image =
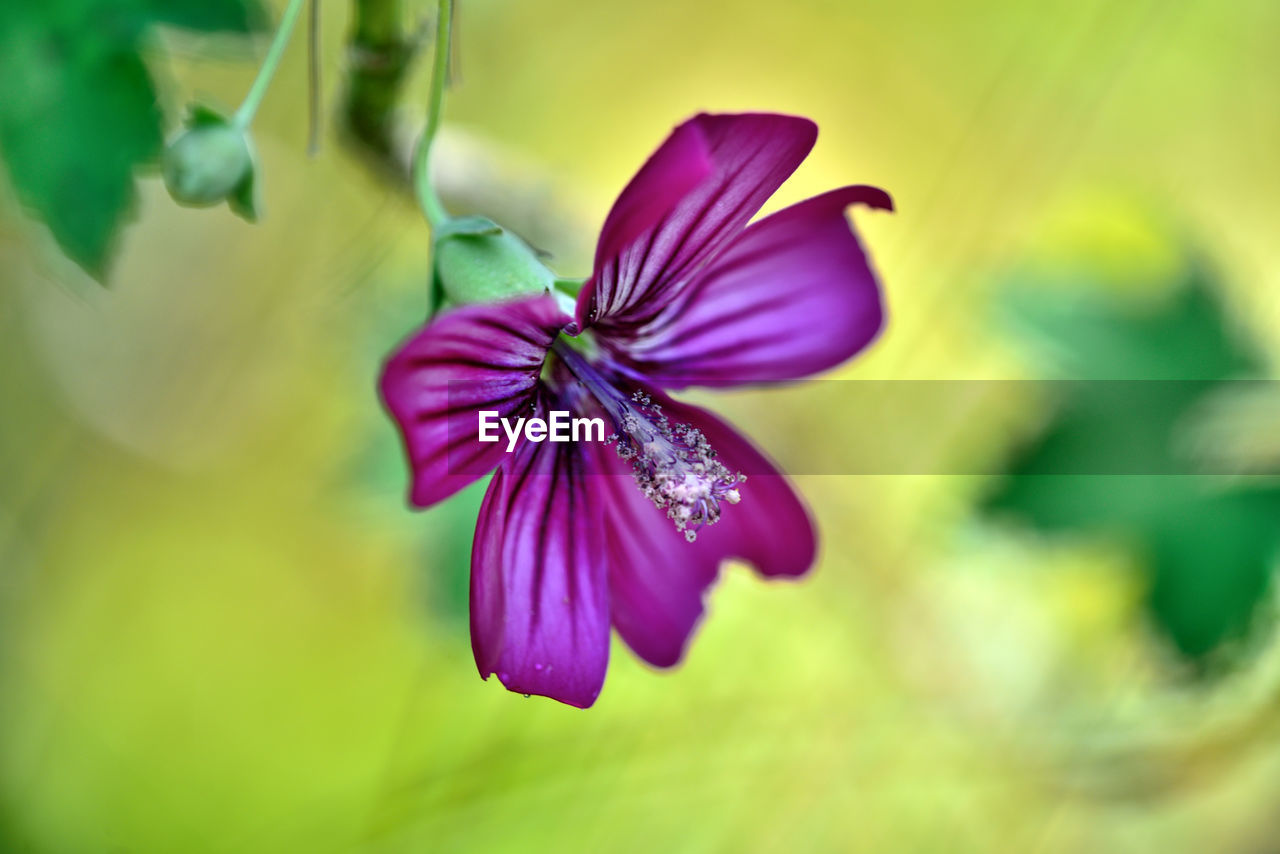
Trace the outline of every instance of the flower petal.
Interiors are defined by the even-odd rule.
[[[812,568],[816,551],[816,534],[808,512],[784,475],[732,427],[705,410],[675,401],[649,390],[670,420],[690,424],[703,432],[728,468],[748,474],[739,504],[724,506],[721,520],[700,530],[694,543],[689,543],[668,518],[641,494],[631,477],[629,468],[609,447],[596,445],[599,491],[606,504],[605,546],[608,558],[611,614],[615,629],[636,654],[654,666],[665,667],[678,663],[704,610],[703,595],[716,578],[721,561],[739,557],[765,576],[800,576]]]
[[[568,320],[550,297],[540,296],[511,302],[468,306],[443,312],[412,337],[387,361],[381,380],[381,396],[400,430],[413,472],[411,503],[423,508],[445,498],[490,471],[504,456],[506,440],[486,444],[478,441],[479,410],[494,410],[504,417],[530,407],[543,361],[555,336]]]
[[[587,458],[575,444],[528,441],[496,472],[481,507],[473,546],[471,576],[471,631],[474,656],[482,678],[495,673],[504,686],[515,692],[544,695],[581,708],[592,706],[603,684],[609,656],[608,594],[599,535],[598,505],[588,496]]]
[[[595,267],[599,268],[609,259],[618,257],[639,237],[666,215],[699,184],[714,173],[716,165],[712,160],[706,136],[695,121],[689,121],[677,127],[643,165],[619,196],[604,223],[597,246]]]
[[[817,127],[805,118],[772,114],[700,115],[679,126],[623,193],[607,221],[597,251],[593,275],[579,295],[576,314],[579,326],[597,325],[619,334],[644,325],[675,299],[701,269],[733,238],[804,159],[816,139]],[[714,171],[696,182],[698,151],[694,136],[701,137]],[[652,197],[652,204],[638,205],[636,198]]]
[[[823,194],[771,215],[749,226],[690,287],[690,295],[679,312],[672,312],[635,339],[612,342],[623,362],[662,387],[677,388],[692,384],[720,386],[798,379],[838,365],[869,345],[882,327],[884,316],[880,284],[844,211],[853,203],[892,211],[892,200],[882,189],[853,185]]]

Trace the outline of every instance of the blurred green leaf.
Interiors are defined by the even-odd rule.
[[[1262,367],[1254,354],[1240,343],[1229,327],[1215,296],[1216,289],[1206,270],[1196,267],[1187,272],[1185,281],[1160,300],[1110,299],[1043,281],[1017,283],[1004,302],[1014,322],[1023,329],[1027,341],[1058,377],[1075,380],[1158,380],[1211,382],[1258,372]]]
[[[265,12],[257,3],[246,0],[145,0],[142,4],[151,21],[196,31],[209,32],[247,33],[265,29],[268,22]]]
[[[1197,270],[1163,303],[1138,305],[1019,287],[1009,301],[1014,316],[1060,378],[1080,381],[1060,384],[1052,420],[1038,438],[1014,457],[1007,477],[985,503],[986,512],[1016,517],[1047,533],[1111,535],[1131,545],[1153,573],[1148,604],[1154,619],[1184,655],[1197,660],[1245,630],[1267,589],[1272,563],[1280,547],[1280,487],[1255,482],[1225,484],[1218,479],[1186,474],[1187,464],[1176,452],[1175,432],[1193,407],[1223,381],[1262,374],[1262,364],[1229,326],[1205,272]]]
[[[65,253],[99,281],[106,273],[118,227],[129,216],[135,200],[133,169],[156,160],[162,146],[162,119],[153,82],[138,52],[143,33],[152,24],[169,24],[207,31],[249,32],[263,17],[252,0],[133,0],[52,0],[0,3],[0,148],[19,201],[35,216],[44,221]]]

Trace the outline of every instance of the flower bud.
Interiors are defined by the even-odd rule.
[[[205,207],[228,201],[233,211],[252,222],[256,217],[253,192],[254,163],[249,141],[243,131],[209,109],[197,107],[193,109],[187,129],[168,145],[163,156],[163,173],[166,186],[172,198],[180,204],[197,207]]]
[[[555,276],[539,259],[535,251],[517,237],[490,220],[480,217],[464,217],[447,222],[439,227],[435,236],[435,268],[447,297],[455,304],[499,301],[522,295],[530,295],[549,291],[555,283]]]

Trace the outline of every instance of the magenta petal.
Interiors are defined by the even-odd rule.
[[[608,447],[599,447],[601,491],[608,505],[605,541],[609,565],[610,600],[613,624],[624,641],[644,660],[658,667],[672,666],[682,658],[686,645],[703,612],[704,593],[715,580],[722,560],[740,557],[765,576],[800,576],[812,567],[816,552],[816,534],[808,511],[783,474],[732,427],[705,410],[650,392],[671,420],[700,428],[729,469],[748,474],[738,505],[724,505],[721,520],[700,530],[694,543],[689,543],[668,518],[642,495],[631,478],[627,467]]]
[[[605,262],[622,254],[630,244],[667,214],[691,191],[714,172],[715,168],[706,138],[697,123],[691,121],[678,126],[640,169],[619,196],[604,223],[597,246],[595,266],[598,270]]]
[[[625,190],[609,219],[597,249],[594,273],[578,298],[577,316],[580,326],[599,325],[620,335],[644,325],[675,302],[701,268],[733,238],[804,159],[816,139],[817,127],[806,118],[769,114],[714,115],[702,114],[680,126]],[[711,175],[695,183],[697,152],[693,134],[700,136],[714,168]],[[665,208],[661,216],[643,228],[635,227]],[[616,214],[629,227],[611,226]],[[653,203],[641,206],[635,198],[652,197]]]
[[[480,510],[473,547],[471,577],[471,636],[476,663],[483,678],[496,673],[504,686],[515,692],[543,695],[582,708],[592,706],[603,684],[609,656],[608,595],[600,539],[598,508],[588,495],[587,460],[575,444],[526,442],[494,476]]]
[[[490,471],[505,455],[506,440],[487,444],[478,441],[479,410],[494,410],[505,416],[529,408],[547,350],[558,332],[568,320],[550,297],[541,296],[512,302],[461,307],[439,315],[408,340],[387,362],[381,380],[381,395],[400,430],[413,472],[411,502],[421,508],[440,501]]]
[[[625,362],[664,388],[695,384],[719,386],[797,379],[836,366],[866,347],[879,333],[884,317],[880,284],[844,211],[853,203],[892,211],[892,201],[883,190],[851,185],[802,202],[752,224],[698,277],[682,310],[634,339],[614,342]]]
[[[740,487],[741,499],[739,504],[725,507],[721,521],[699,531],[698,542],[712,549],[719,549],[752,565],[757,572],[766,576],[801,576],[812,568],[816,555],[816,532],[808,509],[789,481],[768,458],[729,424],[705,410],[667,398],[663,409],[672,419],[691,424],[701,430],[726,466],[749,477]]]
[[[671,667],[681,660],[688,639],[702,614],[704,592],[715,580],[721,560],[727,556],[722,549],[708,548],[705,541],[689,544],[664,513],[656,508],[638,489],[628,468],[611,447],[596,445],[604,473],[597,475],[598,493],[607,506],[605,535],[612,621],[620,636],[640,658],[657,667]]]

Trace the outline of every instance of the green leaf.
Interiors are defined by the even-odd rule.
[[[162,149],[162,119],[153,82],[138,50],[146,27],[160,22],[204,29],[246,31],[252,24],[256,7],[248,0],[175,0],[166,3],[159,0],[44,0],[0,3],[0,149],[18,200],[29,213],[44,221],[65,253],[99,281],[105,276],[120,225],[132,214],[136,198],[133,169],[156,161]]]
[[[1151,612],[1183,653],[1196,658],[1214,650],[1223,640],[1243,635],[1268,591],[1280,541],[1280,489],[1266,489],[1242,489],[1223,492],[1180,490],[1165,512],[1147,528],[1147,559],[1156,569],[1149,594]]]
[[[220,32],[245,34],[260,31],[266,28],[268,21],[263,9],[255,3],[248,3],[236,0],[147,0],[145,7],[152,22],[170,25],[194,31],[215,33]]]
[[[1183,282],[1157,299],[1121,302],[1077,290],[1064,290],[1059,282],[1021,281],[1009,294],[1004,304],[1014,323],[1023,330],[1026,343],[1057,376],[1073,379],[1215,380],[1256,371],[1261,367],[1252,352],[1242,346],[1224,318],[1207,271],[1196,267],[1188,271]]]
[[[1194,272],[1163,302],[1125,305],[1098,297],[1049,297],[1046,290],[1021,287],[1008,303],[1034,348],[1058,377],[1079,381],[1047,386],[1059,392],[1050,423],[1030,445],[1019,450],[1009,466],[1009,475],[985,501],[985,513],[1015,518],[1049,535],[1102,536],[1127,544],[1151,571],[1149,605],[1154,621],[1187,657],[1199,660],[1229,639],[1243,635],[1267,589],[1273,563],[1280,550],[1280,487],[1255,478],[1227,486],[1218,478],[1187,474],[1187,461],[1176,452],[1175,435],[1195,406],[1223,382],[1262,374],[1263,365],[1228,323],[1215,296],[1217,291],[1202,270]]]

